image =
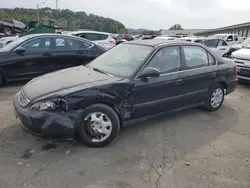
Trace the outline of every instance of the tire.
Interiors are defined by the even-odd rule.
[[[224,87],[220,84],[218,83],[216,84],[210,89],[208,97],[206,101],[205,108],[206,110],[211,111],[215,111],[219,109],[223,103],[225,94]],[[215,98],[217,99],[213,98],[216,97],[214,95],[219,98]]]
[[[120,128],[120,123],[119,118],[116,112],[110,107],[106,105],[102,104],[93,104],[95,105],[91,105],[85,109],[81,117],[81,123],[78,128],[78,133],[82,140],[85,145],[89,147],[103,147],[111,143],[117,136],[119,132]]]

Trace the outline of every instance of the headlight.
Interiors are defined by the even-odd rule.
[[[37,102],[33,104],[30,108],[36,110],[50,110],[67,111],[68,109],[68,105],[66,100],[61,98],[57,98],[55,99],[49,99],[42,101]]]

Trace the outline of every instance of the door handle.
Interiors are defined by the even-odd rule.
[[[216,77],[217,73],[215,72],[213,72],[212,75],[212,77]]]
[[[222,48],[219,50],[226,50],[226,48]]]
[[[176,85],[180,85],[183,84],[183,80],[181,79],[179,79],[174,82]]]
[[[51,53],[46,52],[41,55],[47,57],[48,57],[52,55]]]

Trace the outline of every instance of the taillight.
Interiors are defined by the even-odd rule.
[[[236,75],[238,70],[238,69],[236,64],[235,63],[234,72]]]
[[[114,40],[109,40],[109,43],[116,44],[116,41]]]

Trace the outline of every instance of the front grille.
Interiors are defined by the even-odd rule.
[[[240,58],[236,57],[235,60],[235,61],[239,60],[244,61],[250,61],[249,59]]]
[[[242,64],[244,64],[244,62],[240,62],[236,60],[235,59],[235,63]]]
[[[30,100],[24,95],[23,91],[20,91],[18,97],[19,104],[23,107],[25,107],[29,104]]]

